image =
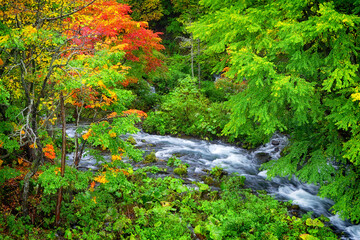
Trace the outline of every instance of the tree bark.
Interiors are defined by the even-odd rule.
[[[66,146],[66,125],[65,114],[64,99],[62,91],[60,93],[61,117],[62,125],[62,145],[61,164],[61,177],[64,177],[65,169]],[[58,191],[58,195],[56,208],[55,217],[56,215],[55,221],[55,225],[58,226],[60,222],[61,204],[62,200],[62,196],[63,188],[61,187]]]

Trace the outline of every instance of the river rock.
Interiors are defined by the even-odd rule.
[[[280,142],[279,140],[272,140],[271,143],[272,145],[277,146],[281,143]]]
[[[271,155],[270,157],[269,153],[263,152],[258,152],[260,153],[256,153],[255,157],[258,159],[260,163],[265,163],[271,160]]]

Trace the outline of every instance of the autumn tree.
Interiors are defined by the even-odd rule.
[[[290,144],[284,152],[284,156],[265,165],[268,170],[268,176],[296,176],[303,181],[320,184],[320,196],[336,200],[333,210],[357,223],[360,219],[360,207],[358,199],[360,194],[359,141],[359,64],[359,46],[358,30],[360,22],[358,1],[349,1],[346,6],[340,1],[217,1],[203,0],[201,3],[210,11],[190,28],[194,35],[207,43],[207,54],[212,55],[225,53],[229,54],[218,65],[218,70],[228,65],[229,69],[226,75],[239,81],[247,80],[247,89],[233,97],[229,106],[232,112],[231,119],[225,130],[226,134],[234,137],[248,135],[253,142],[264,142],[276,131],[288,133],[290,137]]]
[[[133,70],[132,79],[137,77],[135,69],[130,71],[131,67],[147,71],[152,71],[161,65],[161,61],[154,54],[163,47],[157,34],[147,29],[147,23],[133,21],[129,15],[129,6],[112,1],[54,1],[17,1],[10,3],[6,1],[1,2],[0,47],[0,90],[1,103],[0,108],[0,158],[6,160],[16,154],[25,154],[27,159],[32,163],[32,169],[25,175],[23,194],[23,213],[28,214],[27,201],[30,179],[45,160],[52,161],[57,159],[52,125],[56,124],[60,92],[64,95],[66,106],[77,106],[81,116],[81,109],[96,109],[103,112],[88,129],[88,134],[81,139],[96,146],[100,145],[105,149],[109,149],[114,155],[127,154],[133,158],[139,158],[139,152],[116,136],[137,130],[133,125],[137,118],[136,114],[129,116],[122,113],[127,110],[126,105],[133,98],[132,93],[124,88],[131,77],[126,73]],[[128,62],[130,66],[124,66]],[[111,113],[111,117],[105,117]]]

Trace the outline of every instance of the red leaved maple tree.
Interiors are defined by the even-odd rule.
[[[96,48],[96,44],[101,42],[103,47],[116,48],[125,51],[125,59],[135,62],[142,62],[145,66],[145,71],[150,72],[161,66],[162,61],[154,55],[154,51],[159,51],[165,48],[161,43],[160,33],[156,33],[149,29],[147,22],[142,22],[134,21],[129,14],[131,10],[129,5],[119,3],[113,0],[101,0],[94,3],[88,7],[77,13],[69,21],[71,30],[67,31],[68,36],[72,39],[73,44],[84,46],[88,54]]]

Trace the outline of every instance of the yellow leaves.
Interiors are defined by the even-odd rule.
[[[17,158],[19,166],[20,165],[23,163],[24,159],[20,157],[18,158]]]
[[[112,99],[114,99],[116,101],[117,100],[117,96],[116,93],[110,90],[108,90],[109,93]]]
[[[49,119],[50,123],[53,125],[55,125],[57,118],[58,117],[54,117],[54,118]]]
[[[103,82],[104,81],[99,80],[98,83],[99,86],[106,89],[107,88]]]
[[[98,197],[94,196],[92,200],[95,204],[97,203],[96,198]]]
[[[90,129],[87,131],[88,132],[83,135],[82,136],[83,139],[86,140],[89,138],[93,131],[91,130],[93,129]]]
[[[360,93],[354,93],[352,94],[351,95],[352,101],[360,101]]]
[[[23,28],[23,32],[25,36],[29,36],[32,35],[37,32],[37,29],[35,28],[31,25],[28,25]]]
[[[105,105],[110,106],[113,101],[111,101],[113,100],[104,95],[102,95],[103,100],[105,101]]]
[[[1,36],[0,39],[0,45],[1,45],[9,40],[9,35],[4,35],[6,36]]]
[[[112,155],[111,160],[114,161],[121,160],[122,158],[122,156],[120,155]]]
[[[0,167],[1,167],[4,161],[0,159]]]
[[[164,207],[171,207],[172,205],[172,203],[170,202],[164,201],[160,201],[160,202],[163,208]]]
[[[1,149],[4,143],[3,141],[0,141],[0,147]]]
[[[128,45],[129,44],[124,43],[126,44],[119,44],[115,46],[110,48],[111,53],[112,52],[121,51],[125,49]]]
[[[2,59],[0,57],[0,65],[1,67],[4,63]]]
[[[101,183],[105,183],[109,182],[106,178],[106,173],[103,173],[103,175],[98,176],[94,178],[95,181]]]
[[[108,132],[110,137],[113,138],[114,138],[118,135],[116,133],[110,130],[109,132]]]
[[[319,239],[309,234],[302,234],[298,237],[300,237],[300,239],[305,240],[314,240]]]
[[[6,85],[6,90],[11,94],[12,98],[17,99],[22,99],[23,95],[23,92],[22,87],[20,83],[20,78],[17,76],[5,76],[1,79],[0,80],[3,85]]]

